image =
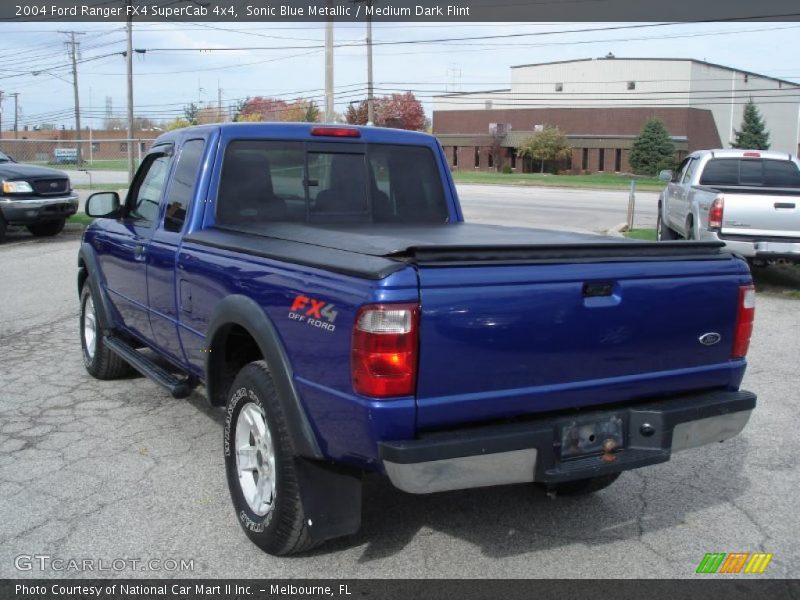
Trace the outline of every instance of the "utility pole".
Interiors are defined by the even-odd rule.
[[[375,120],[374,107],[374,89],[373,66],[373,49],[372,26],[372,19],[371,8],[373,4],[373,0],[351,0],[355,3],[365,3],[367,8],[366,13],[367,37],[366,35],[367,55],[367,97],[368,119],[368,125],[373,125]]]
[[[372,20],[371,11],[367,10],[367,41],[368,82],[368,125],[372,126],[375,120],[374,109],[374,92],[373,69],[372,34]],[[371,8],[372,4],[372,0],[367,0],[367,7]]]
[[[83,33],[74,31],[61,31],[59,32],[69,36],[69,40],[66,43],[69,48],[71,57],[74,94],[75,130],[75,140],[77,148],[77,164],[82,165],[80,108],[77,63],[78,48],[79,44],[76,40],[76,35],[84,35]]]
[[[127,0],[127,21],[126,25],[127,37],[126,65],[127,75],[127,136],[128,174],[129,182],[133,180],[134,173],[135,169],[133,153],[133,129],[134,125],[133,106],[133,62],[132,57],[133,53],[132,36],[132,19],[131,0]]]
[[[2,136],[2,104],[4,92],[0,89],[0,139]]]
[[[18,105],[18,99],[19,93],[15,93],[9,94],[14,97],[14,138],[17,139],[18,137],[18,118],[19,114]]]
[[[226,120],[223,114],[222,109],[222,94],[223,90],[220,86],[218,79],[218,95],[217,114],[219,119],[223,122]]]
[[[334,119],[334,98],[333,94],[334,80],[333,39],[333,18],[329,16],[326,22],[325,37],[325,121],[330,124]],[[328,9],[331,9],[331,0],[327,0]]]

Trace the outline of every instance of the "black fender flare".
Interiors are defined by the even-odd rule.
[[[221,336],[225,336],[230,328],[237,325],[248,331],[257,344],[273,378],[286,421],[295,455],[306,458],[317,459],[324,459],[294,383],[292,367],[274,324],[257,303],[247,296],[235,294],[226,297],[215,307],[210,318],[207,333],[207,348],[205,370],[208,399],[213,404],[220,404],[219,399],[226,394],[227,390],[221,388],[224,383],[216,374],[223,371],[220,361],[224,361],[223,353],[214,351],[215,343]]]
[[[82,240],[78,255],[78,271],[77,282],[79,299],[84,283],[88,282],[94,296],[98,301],[95,308],[104,333],[109,334],[113,329],[115,312],[112,304],[107,294],[100,284],[102,274],[96,252],[89,243]]]

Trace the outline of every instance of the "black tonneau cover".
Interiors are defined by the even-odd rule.
[[[184,238],[187,242],[306,265],[371,279],[380,279],[411,264],[427,266],[476,265],[489,263],[520,264],[572,262],[651,261],[679,259],[708,260],[730,257],[721,242],[645,242],[616,237],[560,231],[464,223],[438,224],[345,224],[261,223],[230,228],[213,228],[189,234]]]

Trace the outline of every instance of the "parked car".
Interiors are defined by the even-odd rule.
[[[354,533],[360,526],[362,473],[382,473],[400,490],[417,494],[494,485],[537,482],[557,494],[586,494],[609,486],[623,471],[669,461],[674,452],[728,439],[744,429],[757,398],[740,388],[754,313],[754,289],[747,264],[715,243],[657,243],[572,233],[465,223],[442,148],[431,135],[382,128],[250,123],[191,127],[161,135],[146,155],[123,205],[115,192],[90,196],[85,211],[96,219],[85,231],[79,255],[80,338],[85,368],[97,379],[116,379],[132,366],[179,398],[203,384],[210,404],[226,407],[222,449],[235,516],[249,538],[267,552],[280,555],[301,551],[327,539]]]
[[[0,151],[0,243],[4,238],[8,225],[24,225],[34,236],[52,236],[61,232],[68,217],[76,213],[78,208],[78,196],[74,194],[68,177],[64,172],[45,167],[18,163]]]
[[[672,240],[680,238],[721,241],[730,249],[756,264],[784,261],[800,263],[800,160],[785,153],[748,150],[705,150],[692,153],[686,158],[675,172],[663,171],[660,178],[669,182],[659,199],[658,224],[658,239]]]

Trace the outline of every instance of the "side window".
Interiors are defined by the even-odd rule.
[[[188,207],[192,197],[203,153],[204,139],[195,139],[185,142],[179,156],[168,192],[166,203],[166,209],[164,217],[164,230],[174,232],[180,232],[183,228],[187,213]]]
[[[698,161],[695,159],[690,159],[687,163],[686,167],[683,174],[682,181],[683,184],[688,184],[691,182],[696,165]]]
[[[166,176],[170,160],[169,156],[156,154],[148,157],[142,168],[138,185],[134,191],[133,197],[129,199],[129,208],[128,217],[135,220],[145,227],[156,222],[158,215],[159,203],[166,180]]]
[[[685,158],[680,164],[673,174],[672,183],[679,183],[682,179],[683,175],[688,164],[691,159]]]

